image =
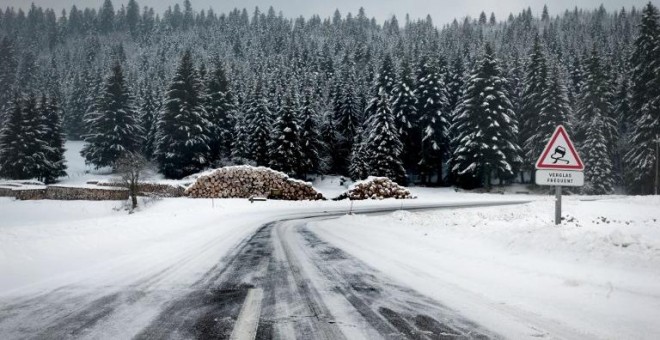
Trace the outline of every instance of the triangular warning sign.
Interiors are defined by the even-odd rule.
[[[565,170],[584,171],[584,165],[579,156],[564,127],[560,124],[556,129],[538,160],[536,164],[536,169],[546,169]]]

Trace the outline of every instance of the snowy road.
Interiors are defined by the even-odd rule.
[[[37,294],[16,292],[0,296],[0,333],[3,339],[124,338],[150,339],[229,338],[275,338],[324,339],[391,338],[396,339],[477,338],[493,338],[497,335],[468,320],[439,302],[422,295],[317,237],[308,221],[331,218],[338,213],[328,210],[310,210],[256,224],[242,233],[194,234],[186,236],[178,234],[168,235],[197,246],[193,250],[181,251],[173,245],[170,258],[165,255],[157,271],[145,268],[144,275],[119,275],[114,279],[104,279],[105,285],[87,285],[92,276],[109,274],[91,270],[73,280],[54,281],[49,289]],[[409,210],[511,204],[521,202],[507,201],[503,202],[409,205]],[[220,252],[213,250],[231,243],[235,244],[205,271],[193,270]],[[354,210],[373,213],[396,210],[396,207],[383,205]],[[113,267],[112,273],[120,273],[121,269]],[[174,278],[187,277],[188,281]]]

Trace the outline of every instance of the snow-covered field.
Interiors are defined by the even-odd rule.
[[[106,271],[108,263],[121,268],[121,275],[147,274],[167,264],[168,258],[172,261],[186,252],[187,248],[203,246],[210,238],[218,238],[225,234],[232,235],[231,241],[223,247],[216,244],[213,248],[219,252],[210,261],[216,260],[259,225],[281,217],[301,216],[310,213],[358,211],[370,207],[404,207],[411,204],[439,202],[453,202],[502,201],[501,195],[462,195],[448,191],[434,199],[411,200],[404,202],[392,200],[356,202],[352,205],[349,201],[301,202],[270,201],[251,204],[246,199],[201,199],[173,198],[141,202],[138,213],[129,215],[124,208],[125,203],[113,201],[98,202],[86,201],[22,201],[0,197],[0,273],[0,295],[14,289],[50,287],[49,280],[72,273],[71,281],[77,281],[76,272],[88,277],[90,270]],[[94,278],[90,284],[106,284],[106,277],[102,275]],[[212,262],[199,264],[199,268],[209,268]],[[109,275],[118,275],[113,270]],[[513,201],[520,198],[508,197]]]
[[[408,286],[437,299],[471,319],[510,338],[542,337],[547,334],[563,338],[657,339],[660,332],[660,197],[604,198],[600,200],[575,196],[564,201],[566,223],[558,228],[552,223],[553,203],[549,198],[521,206],[474,208],[413,213],[402,211],[382,216],[344,216],[340,220],[316,222],[313,230],[324,240],[339,247]]]

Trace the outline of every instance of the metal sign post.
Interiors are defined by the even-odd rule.
[[[562,200],[562,187],[560,186],[556,186],[555,189],[555,225],[557,225],[561,224],[561,220]]]
[[[561,224],[562,199],[562,186],[571,186],[578,187],[584,185],[584,166],[577,152],[564,127],[560,125],[556,129],[536,163],[536,172],[535,181],[538,186],[555,186],[555,225]]]

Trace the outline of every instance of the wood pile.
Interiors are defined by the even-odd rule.
[[[394,182],[386,177],[369,177],[367,180],[356,182],[349,190],[338,197],[334,200],[348,199],[353,200],[380,199],[392,198],[399,199],[411,199],[416,198],[411,195],[410,191]]]
[[[315,190],[310,183],[289,178],[286,174],[264,167],[240,166],[231,166],[222,168],[203,174],[190,186],[186,190],[186,195],[193,198],[238,198],[265,197],[270,199],[293,200],[317,200],[324,199],[321,193]]]

